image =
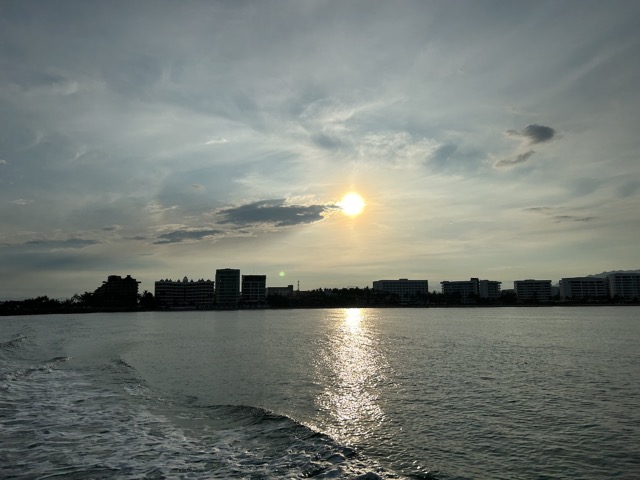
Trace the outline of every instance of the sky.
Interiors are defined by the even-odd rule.
[[[0,0],[0,300],[46,295],[57,299],[96,289],[110,275],[132,275],[151,293],[158,279],[214,279],[216,268],[239,268],[243,274],[267,274],[267,286],[300,285],[301,290],[329,287],[371,286],[374,279],[428,279],[430,290],[440,290],[439,281],[478,278],[502,281],[504,289],[520,278],[550,279],[640,268],[640,2],[579,0],[522,2],[485,0],[427,1],[196,1]],[[342,196],[354,190],[367,202],[362,214],[350,218],[339,208]]]

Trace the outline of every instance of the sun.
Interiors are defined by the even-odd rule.
[[[362,213],[366,205],[364,199],[358,194],[354,192],[349,192],[351,193],[346,194],[338,204],[344,214],[351,217],[354,217]]]

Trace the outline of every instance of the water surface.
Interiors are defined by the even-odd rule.
[[[0,476],[18,478],[248,478],[351,478],[371,472],[383,478],[498,479],[635,478],[640,470],[640,307],[594,307],[586,308],[381,309],[274,310],[218,312],[165,312],[0,318]]]

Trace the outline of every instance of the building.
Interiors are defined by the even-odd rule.
[[[547,303],[551,301],[551,280],[540,280],[529,279],[525,280],[520,280],[514,281],[514,289],[518,302],[531,303]]]
[[[391,295],[396,295],[401,303],[425,303],[428,296],[428,280],[419,280],[399,279],[397,280],[378,280],[373,282],[373,288],[374,292],[382,292]]]
[[[480,299],[497,299],[501,297],[501,281],[479,280],[479,289],[478,287],[479,294]]]
[[[264,306],[266,303],[266,275],[242,275],[242,302],[244,306]]]
[[[267,297],[277,295],[288,298],[293,296],[294,292],[294,285],[289,285],[285,287],[266,287],[266,293]]]
[[[137,307],[138,297],[138,285],[141,284],[129,275],[123,278],[117,275],[110,275],[106,281],[99,288],[95,290],[94,294],[96,305],[103,308],[112,309],[132,309]]]
[[[609,291],[611,298],[621,299],[627,301],[638,299],[640,299],[640,273],[612,273],[607,276]]]
[[[575,300],[588,301],[603,300],[609,298],[609,282],[606,278],[596,277],[569,277],[560,279],[559,290],[560,298],[567,300]]]
[[[474,303],[478,299],[488,299],[495,300],[501,297],[501,281],[480,280],[479,278],[472,278],[468,281],[445,281],[441,282],[441,290],[443,294],[453,299],[459,299],[461,303]]]
[[[215,285],[215,302],[217,307],[226,308],[237,308],[240,300],[240,270],[238,269],[225,268],[216,270]]]
[[[155,282],[155,297],[158,304],[171,308],[196,308],[200,309],[213,308],[215,297],[214,281],[201,279],[196,281],[190,280],[185,276],[182,281],[160,280]]]

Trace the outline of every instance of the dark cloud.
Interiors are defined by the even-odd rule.
[[[591,216],[582,217],[573,215],[556,215],[551,217],[556,223],[567,222],[589,222],[595,219],[595,217]]]
[[[204,230],[178,230],[159,235],[157,240],[153,244],[167,244],[201,240],[207,238],[214,237],[223,234],[224,232],[220,230],[210,229]]]
[[[237,207],[220,210],[219,213],[225,218],[219,222],[240,225],[265,224],[271,224],[280,227],[311,223],[320,221],[324,218],[323,213],[336,207],[329,205],[285,205],[285,199],[273,199],[251,203]]]
[[[549,141],[554,138],[557,132],[553,128],[546,126],[535,124],[530,124],[520,130],[509,130],[505,133],[509,135],[523,137],[527,140],[529,144],[535,144]]]
[[[59,240],[33,240],[25,242],[21,245],[26,246],[47,249],[76,249],[98,244],[102,242],[95,240],[76,239],[72,238],[73,239]]]
[[[538,213],[543,215],[555,223],[576,222],[590,222],[596,219],[598,217],[592,216],[583,216],[571,214],[566,214],[560,213],[554,214],[554,210],[556,213],[559,209],[554,207],[541,206],[537,207],[532,207],[524,208],[523,211],[527,212]]]
[[[514,158],[503,159],[498,161],[494,163],[494,167],[499,168],[504,167],[508,167],[524,163],[528,161],[531,156],[536,152],[531,150],[524,153],[518,155]]]
[[[524,211],[535,212],[543,212],[541,213],[547,212],[553,210],[553,207],[541,206],[537,206],[539,207],[530,207],[523,209]]]

